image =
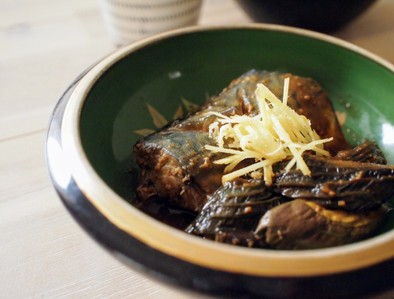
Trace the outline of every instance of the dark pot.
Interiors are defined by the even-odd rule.
[[[305,28],[322,32],[333,32],[338,30],[349,23],[373,4],[376,0],[323,0],[325,1],[316,0],[237,0],[238,4],[243,8],[248,15],[258,22],[269,23],[273,23],[286,25]]]

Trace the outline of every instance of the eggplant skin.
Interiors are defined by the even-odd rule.
[[[349,161],[362,162],[378,164],[386,165],[387,161],[384,155],[376,143],[368,140],[367,140],[362,143],[356,146],[347,150],[338,151],[334,158],[345,161]]]
[[[208,238],[214,239],[231,240],[231,235],[242,240],[241,235],[247,236],[247,232],[252,232],[262,214],[283,202],[282,197],[275,194],[265,184],[258,180],[249,180],[237,179],[222,186],[212,195],[197,217],[189,226],[186,230],[187,233],[198,235]]]
[[[304,156],[304,160],[311,171],[311,175],[303,175],[300,170],[278,171],[274,179],[275,191],[286,197],[293,199],[306,199],[322,205],[327,208],[349,211],[366,211],[376,209],[386,202],[394,196],[394,166],[385,165],[366,162],[361,162],[345,160],[340,160],[336,157],[332,158],[328,158],[309,154]]]
[[[268,248],[284,250],[295,250],[323,248],[343,245],[362,240],[368,237],[379,225],[382,222],[387,211],[383,207],[374,211],[362,213],[353,213],[342,211],[330,211],[317,204],[300,199],[296,199],[273,208],[264,214],[257,227],[255,233],[259,237],[264,239],[265,243]]]

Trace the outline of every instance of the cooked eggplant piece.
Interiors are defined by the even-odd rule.
[[[361,240],[367,237],[378,227],[387,211],[383,208],[378,209],[370,212],[360,213],[353,213],[335,210],[337,211],[328,210],[321,206],[315,203],[298,199],[280,205],[271,209],[263,215],[255,232],[257,236],[263,239],[270,248],[287,250],[300,249],[312,249],[329,247],[342,245]]]
[[[376,143],[369,141],[365,141],[365,142],[353,148],[346,150],[339,151],[334,157],[340,160],[353,161],[362,162],[366,162],[378,164],[387,164],[387,160]]]
[[[388,200],[394,195],[394,166],[390,166],[378,164],[352,161],[345,161],[334,158],[329,158],[313,155],[304,155],[304,160],[311,171],[311,176],[303,175],[300,171],[296,170],[285,171],[277,173],[274,179],[275,191],[286,197],[294,199],[304,199],[313,201],[329,209],[338,209],[350,211],[365,211],[375,209]]]
[[[221,178],[223,171],[223,166],[210,163],[211,159],[216,159],[214,154],[203,149],[205,144],[211,144],[212,142],[207,133],[194,131],[174,131],[168,130],[156,133],[145,138],[135,145],[136,161],[140,167],[141,171],[139,179],[140,181],[137,191],[139,198],[143,200],[153,197],[165,198],[175,205],[194,211],[200,211],[206,201],[207,194],[212,194],[215,190],[221,186]]]
[[[210,198],[205,206],[197,217],[186,230],[186,232],[212,239],[221,239],[231,243],[237,238],[242,241],[241,234],[246,238],[247,232],[251,232],[256,226],[262,214],[263,214],[271,208],[278,205],[283,202],[283,198],[273,193],[263,182],[238,179],[227,183],[218,189]]]

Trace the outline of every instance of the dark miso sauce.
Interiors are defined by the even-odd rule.
[[[142,202],[137,199],[133,200],[132,204],[139,209],[150,216],[166,224],[178,229],[183,230],[196,218],[196,214],[190,211],[169,205],[168,201],[154,197]]]

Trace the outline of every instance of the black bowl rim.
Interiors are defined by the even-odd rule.
[[[278,25],[262,24],[251,24],[253,25],[225,26],[193,27],[168,32],[147,38],[120,49],[102,60],[83,76],[71,94],[62,118],[61,135],[62,148],[68,162],[68,167],[72,176],[82,193],[99,212],[115,226],[132,237],[163,253],[200,266],[222,271],[269,277],[285,276],[290,277],[301,277],[319,275],[324,275],[367,267],[393,258],[394,238],[394,230],[364,241],[344,246],[316,250],[296,251],[272,251],[260,249],[256,250],[231,246],[207,241],[184,233],[173,228],[166,226],[130,205],[107,186],[94,170],[83,150],[79,132],[79,118],[83,104],[84,98],[97,80],[108,68],[126,56],[152,43],[184,34],[197,34],[202,31],[227,30],[238,30],[277,31],[291,33],[309,38],[316,39],[335,45],[346,48],[371,60],[394,72],[393,65],[381,58],[354,45],[333,37],[307,30]]]

